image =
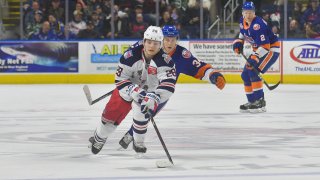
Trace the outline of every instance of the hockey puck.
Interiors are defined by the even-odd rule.
[[[159,168],[166,168],[174,166],[173,165],[171,162],[163,160],[158,160],[160,161],[156,161],[156,166]]]

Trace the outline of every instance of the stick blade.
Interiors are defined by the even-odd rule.
[[[269,90],[272,90],[278,87],[280,83],[280,80],[278,83],[270,87],[269,86]]]
[[[86,96],[87,100],[90,106],[91,104],[92,106],[92,99],[90,91],[88,85],[84,85],[83,88],[83,90]]]
[[[169,168],[173,166],[174,165],[170,162],[165,160],[158,160],[160,161],[156,161],[156,166],[159,168]]]

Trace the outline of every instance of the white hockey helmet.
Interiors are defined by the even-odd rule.
[[[158,41],[162,42],[164,37],[162,31],[160,27],[154,26],[149,26],[144,33],[144,40],[147,39],[151,40]]]

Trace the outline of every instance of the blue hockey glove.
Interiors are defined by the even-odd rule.
[[[137,85],[130,85],[128,89],[130,95],[134,101],[140,104],[142,101],[146,94],[146,92],[141,88]]]
[[[148,114],[154,116],[157,109],[158,105],[160,101],[160,97],[157,94],[153,93],[147,93],[141,104],[141,112],[145,114]]]
[[[237,54],[241,54],[243,52],[243,48],[244,40],[240,39],[236,39],[233,43],[233,51]]]
[[[226,83],[224,76],[219,72],[216,71],[212,72],[209,76],[209,78],[211,83],[216,85],[218,89],[219,88],[221,90],[223,89]]]
[[[258,54],[254,54],[250,55],[250,57],[248,58],[248,62],[246,64],[246,68],[251,70],[252,68],[252,66],[257,67],[258,63],[259,63],[259,59]]]

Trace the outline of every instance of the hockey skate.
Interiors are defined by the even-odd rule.
[[[251,112],[249,110],[249,108],[252,103],[248,102],[249,103],[246,103],[242,105],[240,105],[240,112],[245,113]]]
[[[143,142],[137,142],[133,141],[133,149],[134,149],[136,153],[141,154],[142,153],[146,153],[147,149],[144,144]]]
[[[130,143],[133,141],[133,138],[129,133],[128,131],[122,138],[119,142],[120,146],[124,149],[127,149]]]
[[[248,109],[250,113],[261,113],[266,112],[266,100],[265,102],[264,98],[261,98],[257,100],[253,103],[252,102]]]
[[[94,137],[90,137],[89,140],[89,141],[91,144],[90,143],[89,148],[91,148],[92,153],[94,154],[98,154],[100,152],[104,145],[106,141],[106,139],[101,138],[96,135]]]

